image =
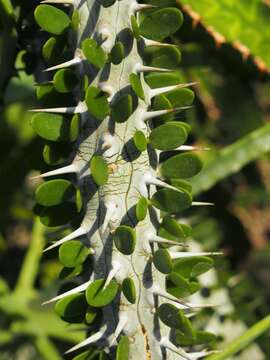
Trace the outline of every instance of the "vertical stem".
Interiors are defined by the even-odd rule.
[[[40,260],[44,246],[45,241],[44,236],[44,226],[40,222],[37,217],[34,222],[32,233],[32,237],[30,245],[26,255],[24,259],[15,290],[16,293],[22,291],[25,293],[30,293],[33,289],[34,283],[38,272]]]
[[[207,360],[224,360],[234,355],[239,351],[245,348],[250,344],[258,337],[261,335],[270,328],[270,315],[267,316],[260,321],[258,322],[254,325],[241,336],[235,340],[230,343],[225,349],[225,350],[218,354],[207,357]]]
[[[35,339],[35,345],[38,351],[44,360],[62,360],[62,358],[51,341],[46,337],[44,336],[40,336]]]

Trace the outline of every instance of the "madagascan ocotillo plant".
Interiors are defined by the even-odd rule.
[[[190,317],[204,305],[190,302],[187,297],[200,289],[197,277],[213,265],[212,253],[198,253],[190,251],[188,240],[192,231],[187,224],[181,223],[181,212],[192,206],[203,205],[192,200],[192,189],[188,180],[201,170],[202,164],[196,153],[198,149],[187,143],[190,127],[185,121],[185,115],[194,100],[193,83],[184,82],[176,70],[181,60],[180,50],[167,39],[181,27],[184,17],[173,1],[154,0],[143,3],[133,0],[50,0],[36,7],[35,18],[39,26],[50,34],[41,49],[51,81],[37,85],[37,97],[43,108],[33,110],[32,126],[39,136],[45,140],[43,155],[46,166],[51,167],[37,177],[45,179],[36,189],[36,213],[47,227],[56,227],[69,224],[69,232],[44,250],[59,249],[59,260],[63,266],[59,278],[73,280],[73,287],[46,302],[55,302],[56,314],[69,323],[85,323],[87,327],[86,340],[67,351],[74,353],[76,359],[117,359],[121,360],[198,359],[208,355],[205,344],[213,340],[214,335],[193,327]]]

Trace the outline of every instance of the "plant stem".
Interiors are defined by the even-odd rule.
[[[49,340],[44,336],[40,336],[35,339],[35,345],[38,351],[44,360],[62,360],[62,358],[51,341]]]
[[[270,328],[270,315],[269,315],[265,317],[265,318],[258,322],[254,325],[241,336],[237,339],[232,342],[227,346],[225,350],[218,354],[213,355],[206,358],[208,359],[205,360],[223,360],[234,355],[239,351],[245,348],[250,344],[258,337],[261,335]]]
[[[38,272],[40,260],[44,246],[45,239],[44,238],[44,227],[40,222],[38,218],[36,218],[33,226],[32,237],[30,245],[26,255],[24,259],[15,290],[15,293],[22,292],[25,294],[32,292],[34,285],[35,280]]]

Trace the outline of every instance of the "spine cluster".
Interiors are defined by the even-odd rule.
[[[184,299],[198,288],[181,275],[181,262],[187,264],[190,259],[196,264],[197,259],[207,259],[214,254],[188,252],[189,227],[178,222],[179,214],[188,207],[201,204],[192,201],[191,187],[187,180],[201,170],[201,162],[194,152],[196,148],[185,144],[190,128],[184,120],[184,113],[191,105],[193,94],[189,88],[192,84],[183,83],[174,69],[180,61],[180,50],[172,44],[161,42],[181,27],[182,15],[176,7],[164,7],[162,1],[152,1],[146,4],[131,0],[52,0],[38,6],[35,12],[36,22],[51,35],[42,48],[44,58],[50,66],[47,71],[53,74],[52,81],[40,85],[36,93],[44,108],[35,110],[32,125],[39,135],[46,140],[43,155],[46,164],[55,167],[40,175],[45,181],[36,189],[36,212],[44,224],[51,227],[70,224],[71,231],[46,249],[59,248],[59,258],[64,267],[61,278],[74,277],[78,285],[48,301],[56,303],[56,311],[67,323],[85,322],[89,327],[86,340],[69,350],[77,354],[76,359],[92,359],[96,351],[103,358],[124,360],[199,359],[208,354],[201,346],[190,352],[187,341],[182,343],[178,337],[199,338],[189,318],[201,306]],[[176,290],[188,284],[189,290],[182,298]]]

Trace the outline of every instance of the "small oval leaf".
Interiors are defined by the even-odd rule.
[[[157,208],[163,211],[170,213],[177,213],[182,211],[186,209],[191,206],[192,202],[192,200],[191,196],[187,191],[179,192],[169,189],[160,189],[162,190],[158,190],[152,197],[151,200],[151,204]]]
[[[161,164],[161,173],[164,178],[190,178],[194,176],[201,171],[202,167],[202,163],[200,159],[194,154],[190,153],[185,153],[183,154],[179,154],[172,157],[167,160]]]
[[[136,291],[134,281],[130,278],[125,278],[123,282],[122,283],[122,289],[123,293],[127,299],[130,303],[135,304],[136,302]]]
[[[156,251],[153,256],[153,262],[155,266],[160,272],[164,274],[168,274],[172,271],[173,267],[173,263],[169,253],[167,250],[163,249],[160,249]]]
[[[109,115],[110,111],[110,109],[108,101],[106,96],[104,92],[98,88],[93,86],[89,86],[86,93],[86,102],[88,109],[89,113],[99,120],[101,120],[105,119],[105,117]]]
[[[76,190],[74,186],[70,181],[62,179],[54,179],[56,180],[51,180],[43,183],[39,185],[35,192],[35,197],[38,204],[45,206],[51,206],[58,205],[65,201],[69,200],[75,196]]]
[[[100,186],[105,184],[108,180],[108,166],[106,161],[103,157],[98,155],[94,155],[91,160],[90,168],[91,170],[91,174],[96,184]]]
[[[50,33],[57,35],[59,35],[63,33],[67,30],[70,25],[70,19],[66,13],[59,9],[54,6],[43,4],[45,5],[40,5],[35,9],[34,16],[35,14],[35,19],[39,26],[44,30]]]
[[[80,241],[76,240],[72,240],[62,244],[59,249],[59,261],[60,261],[62,265],[68,268],[73,268],[82,264],[86,259],[89,254],[89,249],[80,242]]]
[[[99,280],[95,280],[92,284],[90,284],[86,291],[86,298],[89,305],[96,307],[102,307],[107,305],[112,302],[115,297],[117,294],[119,286],[115,280],[113,280],[107,285],[105,289],[104,288],[105,280],[101,279],[97,279]]]
[[[136,235],[135,230],[130,227],[125,225],[120,225],[116,230],[114,234],[114,242],[117,249],[122,253],[126,255],[131,255],[133,252],[135,248],[136,242]]]

